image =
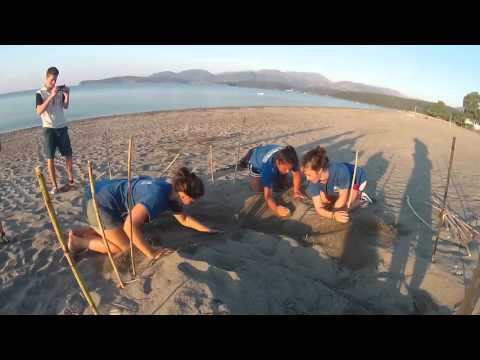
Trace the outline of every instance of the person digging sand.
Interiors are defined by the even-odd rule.
[[[277,217],[288,217],[290,214],[290,210],[283,206],[277,205],[273,197],[273,192],[279,192],[288,189],[290,186],[288,175],[292,171],[294,198],[304,197],[300,190],[301,184],[301,174],[299,169],[298,158],[295,149],[291,146],[287,146],[283,148],[279,145],[271,144],[269,145],[259,146],[249,150],[239,163],[240,167],[249,169],[250,180],[249,185],[251,190],[258,193],[263,192],[266,204]]]
[[[148,259],[155,259],[163,254],[164,248],[155,249],[146,242],[142,228],[144,224],[152,220],[160,214],[166,211],[172,211],[175,218],[181,225],[206,233],[215,233],[220,231],[209,228],[183,212],[183,206],[188,205],[202,197],[204,193],[204,186],[202,180],[184,167],[179,169],[172,182],[149,177],[142,177],[132,180],[132,208],[131,215],[133,223],[133,243]],[[112,254],[118,254],[130,248],[130,220],[127,201],[128,183],[126,179],[98,181],[95,185],[97,203],[104,226],[106,239],[109,243]],[[86,187],[84,195],[83,211],[89,227],[69,231],[68,249],[75,254],[83,251],[90,250],[106,254],[107,250],[103,242],[95,214],[93,202],[89,187]]]
[[[304,174],[309,182],[306,192],[312,199],[316,210],[320,216],[334,220],[341,223],[345,223],[349,221],[349,212],[359,206],[363,207],[367,206],[373,202],[364,191],[367,185],[365,169],[357,167],[356,175],[354,181],[352,192],[350,208],[347,208],[352,182],[354,170],[354,165],[347,163],[333,162],[329,162],[325,148],[318,146],[305,154],[302,160],[301,166]]]

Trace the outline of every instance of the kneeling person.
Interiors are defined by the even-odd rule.
[[[276,204],[273,198],[273,192],[285,190],[289,188],[288,174],[292,171],[293,179],[294,198],[303,196],[300,190],[301,182],[301,174],[299,170],[298,158],[295,149],[291,146],[287,146],[283,148],[279,145],[272,144],[254,148],[249,151],[242,160],[240,164],[244,168],[248,167],[250,174],[250,188],[255,192],[263,192],[268,207],[279,217],[287,217],[290,213],[289,209]]]
[[[160,214],[170,210],[177,221],[182,225],[202,232],[213,233],[218,231],[205,226],[183,212],[183,205],[188,205],[203,196],[204,188],[202,180],[186,168],[181,168],[177,173],[172,183],[165,180],[146,177],[142,177],[132,180],[132,208],[131,215],[133,223],[133,244],[148,258],[152,259],[161,255],[163,249],[153,249],[145,240],[142,228],[144,224],[152,220]],[[127,201],[128,183],[126,179],[98,181],[95,185],[97,203],[104,226],[105,234],[112,253],[117,254],[130,248],[130,220]],[[76,252],[87,249],[102,253],[107,253],[101,234],[94,209],[93,201],[89,186],[85,189],[83,209],[85,217],[90,227],[86,229],[70,230],[68,247],[72,252]]]
[[[307,188],[307,194],[312,198],[316,211],[320,216],[332,219],[342,223],[349,222],[349,216],[348,212],[360,205],[360,201],[362,197],[371,201],[367,196],[363,197],[362,195],[367,185],[366,174],[363,168],[356,167],[357,169],[351,196],[351,204],[349,210],[347,207],[351,188],[354,169],[354,165],[347,163],[334,162],[330,163],[324,148],[319,146],[305,154],[302,160],[302,169],[307,179],[310,183]],[[332,210],[326,210],[328,206]]]

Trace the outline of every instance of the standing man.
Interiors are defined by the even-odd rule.
[[[61,155],[65,157],[68,177],[68,187],[74,187],[74,182],[72,170],[72,150],[64,114],[64,109],[68,109],[69,103],[69,88],[65,86],[56,86],[59,70],[55,67],[50,67],[46,73],[46,79],[43,87],[36,92],[36,112],[40,117],[42,122],[44,141],[44,149],[48,171],[53,187],[51,194],[57,193],[59,189],[56,177],[54,162],[55,152],[58,147]]]

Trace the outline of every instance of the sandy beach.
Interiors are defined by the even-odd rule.
[[[113,178],[127,177],[128,136],[134,135],[133,175],[159,176],[177,153],[182,153],[167,175],[184,165],[201,175],[206,186],[206,196],[185,210],[205,223],[226,230],[222,235],[206,235],[181,227],[168,213],[144,227],[151,244],[166,246],[176,251],[151,265],[137,250],[138,279],[123,289],[118,288],[106,256],[88,252],[77,258],[78,268],[101,314],[455,314],[477,261],[476,256],[469,256],[446,231],[441,234],[436,263],[431,263],[434,233],[417,219],[406,203],[407,194],[420,216],[435,228],[438,220],[430,204],[432,192],[444,194],[452,136],[456,136],[456,148],[448,200],[449,205],[478,229],[480,224],[470,219],[480,212],[480,194],[478,190],[480,135],[428,116],[393,110],[366,110],[335,108],[234,108],[160,112],[92,119],[70,123],[69,128],[74,154],[74,174],[78,185],[76,189],[56,194],[53,203],[65,235],[70,228],[85,225],[81,207],[82,191],[88,180],[87,161],[93,160],[96,179],[107,178],[107,152],[111,161]],[[0,314],[91,314],[90,309],[81,295],[57,241],[47,214],[34,172],[35,166],[41,165],[46,177],[41,127],[1,135],[0,170],[0,215],[10,243],[0,245]],[[234,185],[232,164],[236,161],[236,145],[241,131],[241,155],[255,145],[270,143],[294,145],[299,156],[317,145],[325,146],[331,161],[354,161],[356,149],[360,150],[359,165],[365,167],[368,181],[367,192],[378,200],[373,206],[355,212],[351,223],[342,226],[320,218],[309,202],[293,200],[289,193],[282,194],[282,201],[294,211],[289,219],[279,221],[265,208],[263,200],[247,189],[247,171],[240,171]],[[57,154],[56,163],[60,186],[67,183],[63,159]],[[129,280],[128,256],[117,258],[123,279]],[[215,182],[211,182],[209,171],[209,149],[211,144],[214,152]]]

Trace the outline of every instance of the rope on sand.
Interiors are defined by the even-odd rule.
[[[427,227],[432,231],[435,232],[435,231],[431,225],[427,223],[424,219],[420,217],[413,207],[410,201],[410,199],[408,195],[407,194],[406,199],[407,204],[415,216]]]

